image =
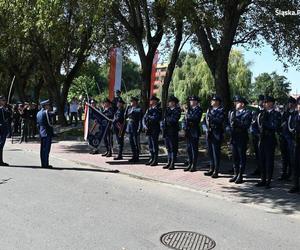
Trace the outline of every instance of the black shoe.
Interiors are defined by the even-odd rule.
[[[218,178],[218,174],[219,173],[215,172],[210,176],[213,178]]]
[[[150,164],[150,166],[157,166],[158,164],[158,158],[156,155],[153,160]]]
[[[284,173],[277,179],[280,181],[284,181],[289,179],[288,175]]]
[[[139,162],[139,159],[138,158],[132,158],[127,161],[131,163],[135,163]]]
[[[230,182],[235,182],[237,180],[238,176],[239,175],[236,175],[232,177],[229,181]]]
[[[99,154],[99,151],[97,150],[93,150],[95,151],[91,151],[90,154],[95,155],[95,154]]]
[[[169,159],[168,158],[168,162],[164,167],[163,165],[163,169],[168,169],[169,168],[171,164],[171,160]]]
[[[237,178],[235,182],[237,184],[242,184],[243,182],[243,175],[240,174]]]
[[[114,158],[112,159],[114,160],[123,160],[123,157],[122,156],[118,156]]]
[[[154,158],[154,157],[151,156],[149,159],[149,161],[144,165],[149,165],[153,162]]]
[[[266,186],[266,182],[265,181],[262,181],[258,182],[255,186],[257,187],[261,187]]]
[[[107,150],[107,152],[101,155],[102,156],[104,157],[108,155],[109,152]]]
[[[212,176],[213,175],[213,171],[211,170],[209,171],[204,173],[205,176]]]
[[[111,151],[107,153],[109,154],[106,155],[106,157],[112,157],[112,152]]]
[[[189,172],[193,172],[197,171],[196,168],[196,164],[192,164],[189,170]]]
[[[190,170],[192,166],[192,164],[189,164],[185,170],[184,168],[184,172],[190,171]]]
[[[252,174],[251,172],[251,176],[260,176],[260,174],[261,174],[259,169],[256,169]]]
[[[4,162],[2,162],[1,161],[0,166],[9,166],[9,164]]]
[[[298,187],[293,187],[287,192],[292,193],[296,193],[300,192],[300,188]]]

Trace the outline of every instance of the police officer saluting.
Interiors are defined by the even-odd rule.
[[[281,121],[281,116],[279,112],[274,110],[274,105],[275,99],[270,96],[266,96],[265,99],[265,105],[264,103],[265,110],[258,115],[258,123],[260,130],[260,140],[259,147],[261,166],[261,181],[256,184],[257,187],[265,186],[266,188],[270,188],[270,186],[273,174],[274,166],[274,160],[275,150],[277,142],[275,134],[279,132]]]
[[[200,126],[199,126],[202,116],[202,110],[199,105],[199,97],[195,96],[191,96],[189,99],[189,104],[190,104],[186,112],[183,122],[183,128],[185,132],[185,136],[187,141],[187,145],[188,157],[189,160],[187,168],[183,170],[192,172],[196,171],[196,167],[198,158],[198,148],[200,133]]]
[[[218,177],[220,161],[221,146],[223,138],[224,129],[223,129],[225,117],[224,109],[221,105],[221,97],[214,95],[211,100],[211,107],[207,110],[206,115],[204,119],[204,129],[206,132],[206,139],[210,161],[210,170],[204,174],[207,176],[211,176],[213,179]]]
[[[168,102],[168,106],[165,113],[164,119],[162,123],[163,136],[165,140],[165,144],[168,152],[168,163],[162,168],[166,169],[173,170],[177,159],[178,145],[179,120],[181,116],[181,109],[179,105],[178,106],[179,100],[174,96],[170,96]]]
[[[300,97],[298,97],[296,103],[297,101],[297,106],[296,110],[290,117],[288,121],[288,125],[289,131],[293,134],[293,138],[295,145],[295,149],[294,154],[292,158],[293,174],[293,186],[289,191],[289,193],[295,193],[300,192],[299,178],[300,176]]]
[[[3,150],[6,140],[7,134],[8,136],[9,129],[10,123],[9,125],[10,112],[6,109],[5,104],[6,106],[6,99],[4,96],[0,96],[0,166],[9,166],[9,164],[5,163],[3,160]]]
[[[287,110],[283,112],[281,120],[280,142],[280,147],[282,159],[282,174],[279,180],[287,180],[290,178],[292,170],[292,164],[295,147],[295,144],[293,139],[293,135],[289,130],[288,126],[288,122],[291,116],[294,114],[296,106],[296,99],[292,97],[289,97]]]
[[[52,168],[52,167],[49,163],[49,157],[53,134],[54,136],[53,127],[51,123],[51,117],[55,114],[50,111],[51,108],[49,100],[43,101],[39,104],[43,107],[42,108],[37,114],[37,123],[39,131],[41,142],[41,148],[40,152],[41,166],[45,168]]]
[[[150,99],[150,106],[148,110],[146,112],[143,118],[143,127],[145,130],[148,137],[148,144],[150,155],[149,161],[145,165],[156,166],[158,163],[158,157],[159,149],[158,142],[160,130],[160,122],[162,118],[162,111],[159,104],[160,99],[153,95]]]
[[[117,102],[117,109],[114,115],[113,125],[114,131],[118,145],[118,156],[113,159],[115,160],[119,160],[123,159],[122,156],[123,149],[124,143],[125,123],[125,110],[124,106],[125,102],[121,99],[120,98]]]
[[[234,97],[234,103],[235,107],[234,110],[230,111],[228,116],[230,132],[231,132],[231,143],[233,160],[234,170],[234,176],[228,181],[238,184],[243,183],[243,175],[245,170],[246,164],[246,155],[248,140],[248,130],[250,127],[252,120],[252,116],[251,111],[246,109],[247,102],[245,98],[238,96]]]
[[[126,133],[128,133],[129,137],[130,144],[132,152],[132,158],[128,161],[131,162],[138,162],[139,160],[139,151],[140,153],[139,146],[139,135],[141,131],[142,127],[142,116],[143,116],[141,108],[138,105],[138,98],[134,97],[131,97],[131,104],[128,108],[125,114],[127,121]]]

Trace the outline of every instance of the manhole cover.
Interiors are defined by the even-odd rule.
[[[213,249],[216,245],[215,241],[210,238],[207,236],[199,233],[186,231],[173,231],[175,232],[171,232],[163,234],[160,239],[162,243],[163,244],[168,247],[177,250],[208,250]]]

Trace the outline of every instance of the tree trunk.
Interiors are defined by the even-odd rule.
[[[151,81],[151,80],[153,57],[151,61],[150,59],[146,57],[144,62],[142,64],[142,77],[141,98],[141,104],[142,108],[144,111],[148,108],[150,95]]]
[[[167,103],[169,88],[172,77],[179,55],[180,51],[179,52],[181,42],[182,40],[183,27],[183,23],[184,22],[180,21],[176,23],[176,34],[175,39],[170,61],[168,65],[166,74],[162,87],[162,110],[164,116],[167,104]]]
[[[221,97],[223,104],[224,107],[227,111],[231,109],[232,105],[231,98],[229,82],[228,73],[228,69],[229,53],[228,55],[218,56],[216,62],[216,66],[214,70],[215,71],[212,71],[215,83],[216,93],[218,95]]]

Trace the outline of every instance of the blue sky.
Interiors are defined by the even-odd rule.
[[[264,47],[255,50],[255,49],[246,50],[241,48],[238,49],[243,50],[245,57],[246,61],[248,61],[252,62],[252,64],[251,69],[253,73],[253,77],[255,77],[261,73],[265,72],[270,73],[274,71],[276,71],[278,74],[286,76],[289,82],[291,82],[292,93],[294,94],[296,93],[300,94],[300,72],[296,70],[296,67],[289,67],[285,72],[282,63],[276,60],[276,56],[273,53],[272,49],[268,46],[264,46]],[[255,52],[259,50],[259,54]]]

